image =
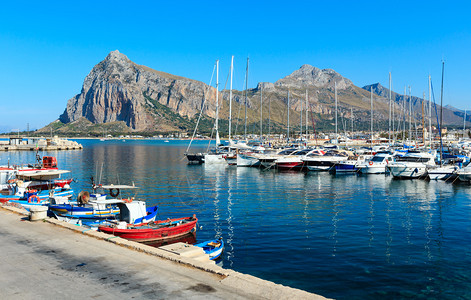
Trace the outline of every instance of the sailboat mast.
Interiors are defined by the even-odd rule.
[[[425,148],[425,127],[424,110],[425,93],[426,92],[423,92],[422,105],[422,137],[424,138],[422,138],[424,146]]]
[[[231,59],[230,76],[230,86],[229,105],[229,141],[231,141],[231,134],[232,116],[232,93],[233,75],[233,63],[234,57],[233,55]]]
[[[406,123],[406,86],[404,87],[403,104],[403,143],[405,143],[405,139]]]
[[[465,108],[464,114],[464,118],[463,133],[463,140],[465,136],[466,121],[466,112],[467,112]]]
[[[442,165],[443,160],[443,146],[442,137],[443,119],[443,93],[444,75],[444,60],[442,63],[442,76],[441,87],[441,91],[440,118],[440,127],[439,125],[440,131],[440,165]]]
[[[351,135],[353,139],[353,119],[354,121],[353,112],[353,108],[351,108]]]
[[[411,88],[409,85],[409,139],[411,143],[412,141],[412,127],[411,123],[412,119],[412,109]]]
[[[246,80],[245,97],[245,118],[244,135],[244,139],[247,140],[247,99],[248,85],[248,81],[249,63],[249,57],[247,57],[246,74]]]
[[[430,149],[432,149],[432,128],[431,124],[432,116],[431,96],[431,77],[429,74],[428,78],[429,84],[429,101],[428,105],[429,111],[429,139]]]
[[[268,138],[270,138],[271,130],[271,120],[270,122],[271,116],[271,99],[269,96],[268,100],[269,98],[268,109],[268,115],[269,113],[268,120]]]
[[[262,141],[262,136],[263,132],[262,127],[263,129],[262,125],[263,126],[262,122],[263,118],[262,109],[263,93],[263,88],[261,84],[260,87],[260,141]]]
[[[391,100],[391,72],[389,72],[389,125],[388,138],[388,142],[391,143],[391,110],[392,103]]]
[[[290,117],[289,119],[290,115],[290,92],[288,88],[288,92],[287,107],[288,107],[287,114],[287,140],[289,143],[290,126]]]
[[[370,114],[371,120],[371,145],[373,149],[373,91],[372,86],[370,86],[371,102],[371,110]]]
[[[305,102],[306,100],[305,108],[306,106],[305,110],[306,116],[305,114],[306,129],[305,127],[306,141],[308,138],[308,91],[306,88],[306,97]]]
[[[218,134],[218,123],[219,105],[218,97],[219,91],[219,79],[218,81],[219,73],[219,60],[217,60],[216,63],[216,115],[215,126],[216,136],[216,140],[217,142],[219,137]],[[218,146],[217,144],[216,146]]]
[[[335,100],[335,139],[339,138],[338,137],[338,133],[337,116],[337,108],[338,110],[337,103],[337,87],[336,82],[334,82],[334,86]]]
[[[303,102],[304,101],[300,100],[301,107],[300,120],[300,140],[302,140],[303,132]]]

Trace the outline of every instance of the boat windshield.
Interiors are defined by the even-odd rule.
[[[372,158],[371,161],[374,162],[379,162],[377,163],[383,162],[383,161],[385,157],[383,156],[376,156]]]
[[[305,155],[311,151],[311,149],[303,149],[305,150],[301,150],[295,153],[294,155]]]
[[[287,149],[282,151],[278,154],[283,155],[287,155],[291,154],[295,151],[297,150],[295,149]]]
[[[418,157],[408,156],[404,156],[402,157],[397,157],[396,160],[398,162],[414,162],[425,163],[429,162],[430,159],[425,157]]]

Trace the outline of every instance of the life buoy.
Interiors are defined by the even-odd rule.
[[[133,200],[132,198],[126,198],[121,200],[123,200],[123,201],[127,203],[131,203]]]
[[[29,195],[28,202],[29,203],[34,203],[34,200],[36,200],[36,203],[39,203],[40,201],[39,197],[36,195],[31,195],[30,197]]]
[[[13,179],[11,179],[6,182],[9,183],[9,184],[17,182],[17,179],[15,178]]]
[[[110,196],[112,197],[116,197],[118,196],[120,191],[118,190],[120,189],[113,188],[115,189],[110,189]]]
[[[369,165],[372,166],[373,164],[373,162],[371,161],[369,161]]]

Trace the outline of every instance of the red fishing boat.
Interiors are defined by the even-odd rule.
[[[195,215],[190,217],[163,220],[150,222],[146,224],[135,225],[129,224],[125,224],[123,227],[120,223],[115,226],[104,225],[97,227],[100,231],[133,241],[140,242],[152,242],[165,240],[181,236],[196,231],[196,227],[197,219]]]

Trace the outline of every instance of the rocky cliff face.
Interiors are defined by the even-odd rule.
[[[64,112],[60,117],[60,121],[67,124],[87,124],[124,124],[134,131],[191,131],[195,124],[195,116],[199,113],[204,99],[206,99],[202,114],[206,117],[207,128],[211,127],[212,120],[215,116],[216,106],[216,89],[198,81],[154,70],[134,63],[118,51],[113,51],[102,61],[93,68],[84,81],[81,93],[70,99]],[[379,122],[388,120],[388,103],[387,99],[389,91],[379,84],[359,88],[348,79],[331,69],[320,69],[306,64],[297,70],[274,83],[266,82],[259,83],[256,88],[247,91],[247,116],[249,124],[259,124],[261,109],[263,118],[268,119],[268,108],[271,108],[270,120],[281,128],[286,124],[287,93],[290,89],[290,121],[299,125],[301,111],[306,109],[305,100],[306,90],[309,96],[309,110],[313,111],[315,120],[327,124],[333,119],[335,109],[334,92],[334,83],[337,83],[339,115],[343,118],[350,118],[353,112],[356,123],[370,123],[370,86],[374,90],[374,118]],[[233,120],[239,124],[243,124],[244,114],[245,92],[233,90]],[[220,118],[228,120],[229,94],[227,90],[220,92],[221,109]],[[412,101],[417,112],[421,110],[419,98],[413,96]],[[398,110],[403,100],[401,95],[393,93],[396,104]],[[445,115],[446,121],[456,117],[459,113],[450,110]],[[262,105],[259,98],[263,94]]]
[[[204,111],[209,115],[214,115],[215,105],[215,89],[211,88],[208,91],[208,86],[201,82],[153,70],[147,67],[138,65],[129,60],[125,55],[116,50],[112,52],[101,62],[95,66],[85,79],[83,85],[81,93],[69,100],[66,109],[59,119],[64,123],[72,122],[84,117],[93,123],[105,123],[119,121],[124,121],[126,125],[137,131],[156,130],[169,120],[162,120],[155,108],[156,104],[153,100],[177,112],[182,116],[191,117],[199,112],[205,93],[208,93]]]

